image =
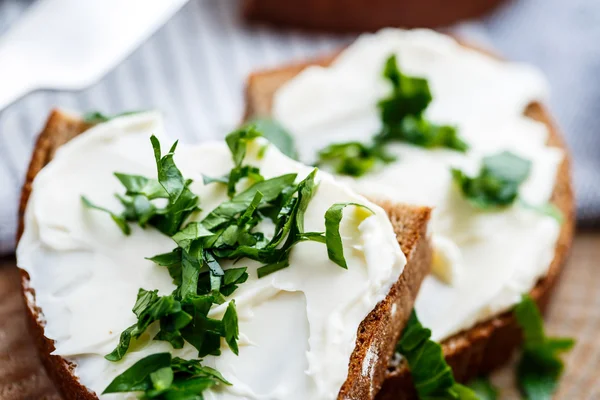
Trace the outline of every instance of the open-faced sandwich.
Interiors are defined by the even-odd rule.
[[[270,144],[252,124],[228,135],[226,141],[179,146],[165,135],[161,117],[152,112],[109,118],[96,114],[81,117],[54,110],[38,140],[23,190],[17,261],[23,272],[23,288],[32,330],[45,367],[65,399],[129,398],[176,399],[372,399],[382,384],[397,341],[410,316],[419,286],[429,271],[431,256],[426,231],[430,208],[370,202],[324,172],[292,160]]]
[[[531,383],[549,384],[542,389],[551,392],[562,367],[556,355],[573,344],[567,340],[556,346],[539,331],[532,335],[525,322],[540,322],[532,300],[544,308],[568,253],[572,237],[574,216],[568,154],[556,128],[543,105],[547,85],[538,71],[528,66],[505,62],[433,31],[389,29],[361,36],[355,43],[332,57],[252,74],[247,85],[247,119],[272,117],[288,131],[296,146],[301,161],[327,169],[358,192],[373,199],[433,206],[430,228],[434,250],[432,274],[425,279],[414,306],[421,325],[431,330],[431,340],[441,343],[444,355],[457,380],[463,382],[507,362],[525,334],[525,350],[519,373],[522,377],[535,362],[552,372],[519,381],[524,391],[533,390]],[[409,343],[399,343],[399,356],[391,366],[380,398],[430,397],[451,386],[424,365],[413,369]],[[510,311],[519,303],[524,314],[533,310],[524,320]],[[409,366],[415,379],[410,381]]]

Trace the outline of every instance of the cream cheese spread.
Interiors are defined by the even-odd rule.
[[[137,398],[135,393],[101,396],[108,383],[138,360],[152,353],[167,352],[188,359],[197,357],[197,351],[188,344],[176,351],[166,342],[150,340],[159,328],[155,324],[134,344],[121,362],[109,362],[102,357],[116,347],[121,331],[137,321],[132,309],[139,288],[158,289],[161,295],[170,294],[175,287],[166,269],[144,258],[172,250],[176,246],[171,239],[152,228],[143,229],[132,224],[131,236],[124,236],[108,215],[81,207],[81,194],[115,211],[122,209],[113,193],[122,193],[122,187],[113,175],[114,171],[155,177],[156,169],[149,137],[153,133],[162,139],[163,147],[172,144],[164,135],[162,119],[154,112],[115,119],[95,127],[61,147],[52,161],[36,177],[26,211],[24,233],[17,248],[18,265],[28,272],[46,323],[45,335],[55,341],[55,353],[75,363],[75,373],[83,384],[104,399]],[[239,356],[234,355],[225,344],[221,356],[205,356],[203,364],[217,368],[232,384],[202,393],[206,399],[335,399],[347,376],[349,359],[354,348],[359,324],[387,294],[402,272],[406,262],[386,213],[379,207],[353,192],[324,172],[318,172],[319,187],[307,210],[304,223],[306,231],[324,231],[324,213],[335,202],[353,202],[364,204],[376,212],[371,217],[350,207],[346,210],[340,227],[348,270],[342,269],[329,260],[325,245],[313,242],[298,243],[291,253],[289,267],[258,280],[256,262],[244,259],[238,263],[248,267],[249,279],[234,292],[239,318]],[[194,180],[191,189],[200,196],[202,212],[194,218],[199,220],[228,197],[225,188],[218,184],[204,185],[202,175],[219,176],[229,172],[233,165],[229,150],[223,141],[192,146],[180,145],[174,159],[185,176]],[[298,179],[304,178],[312,169],[288,158],[261,138],[249,144],[246,162],[259,167],[266,178],[292,172],[298,173]],[[211,309],[210,317],[221,318],[227,304]]]
[[[416,302],[416,310],[423,325],[431,328],[433,340],[441,340],[510,308],[546,274],[553,256],[560,226],[557,220],[517,205],[498,211],[479,211],[469,204],[452,182],[450,168],[457,167],[472,175],[476,174],[484,156],[507,150],[533,162],[530,177],[521,185],[519,196],[529,204],[542,205],[549,201],[556,178],[556,171],[564,156],[560,149],[546,146],[548,131],[544,125],[523,115],[527,105],[546,96],[546,82],[538,71],[528,66],[500,61],[460,45],[450,37],[428,30],[385,29],[375,34],[364,35],[342,52],[329,67],[311,66],[281,87],[274,96],[272,115],[294,135],[302,161],[314,162],[317,152],[330,144],[356,140],[365,143],[382,128],[376,102],[391,93],[391,85],[381,76],[385,60],[392,54],[396,54],[400,69],[407,75],[427,78],[433,98],[425,116],[434,123],[454,125],[471,148],[466,154],[446,149],[426,149],[403,143],[392,143],[386,147],[398,158],[395,162],[358,178],[338,177],[360,193],[373,198],[387,198],[395,201],[434,206],[430,230],[435,248],[433,274],[425,279]]]

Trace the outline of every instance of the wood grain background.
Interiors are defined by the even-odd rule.
[[[555,398],[562,400],[577,400],[600,399],[600,232],[581,232],[577,234],[570,260],[564,271],[547,316],[547,330],[551,335],[570,336],[577,338],[577,345],[566,357],[567,369]],[[26,328],[23,314],[24,310],[20,292],[19,278],[13,257],[0,259],[0,400],[57,400],[61,399],[43,369]],[[513,369],[508,367],[492,375],[493,382],[501,389],[501,399],[520,399],[514,386]]]

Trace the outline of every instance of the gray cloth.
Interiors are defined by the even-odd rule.
[[[13,249],[18,197],[36,135],[40,130],[49,111],[54,107],[78,110],[99,110],[109,114],[129,110],[158,108],[165,112],[168,130],[187,143],[222,136],[241,119],[243,107],[243,87],[246,76],[253,70],[330,52],[351,40],[351,36],[310,35],[297,32],[276,32],[263,27],[243,27],[240,20],[237,0],[191,0],[179,13],[121,64],[98,83],[87,89],[77,92],[40,91],[27,95],[0,113],[0,253]],[[552,84],[553,94],[551,107],[564,130],[575,155],[575,168],[580,222],[591,224],[600,220],[600,181],[597,177],[600,151],[600,137],[593,130],[594,121],[600,120],[600,89],[595,71],[600,72],[600,3],[590,0],[522,0],[508,5],[476,25],[476,31],[509,58],[536,64],[546,72]],[[32,1],[0,0],[0,33],[7,29]]]

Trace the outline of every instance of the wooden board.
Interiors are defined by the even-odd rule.
[[[551,335],[570,336],[577,338],[577,344],[567,357],[567,369],[555,398],[561,400],[573,399],[582,400],[600,399],[600,380],[597,375],[600,370],[600,266],[600,233],[592,232],[584,232],[577,234],[570,261],[565,269],[551,305],[547,319],[547,330]],[[0,400],[61,400],[42,367],[25,326],[23,303],[20,292],[19,277],[12,258],[0,259]],[[519,399],[518,393],[514,387],[513,370],[509,367],[493,375],[491,380],[501,388],[501,399]]]

